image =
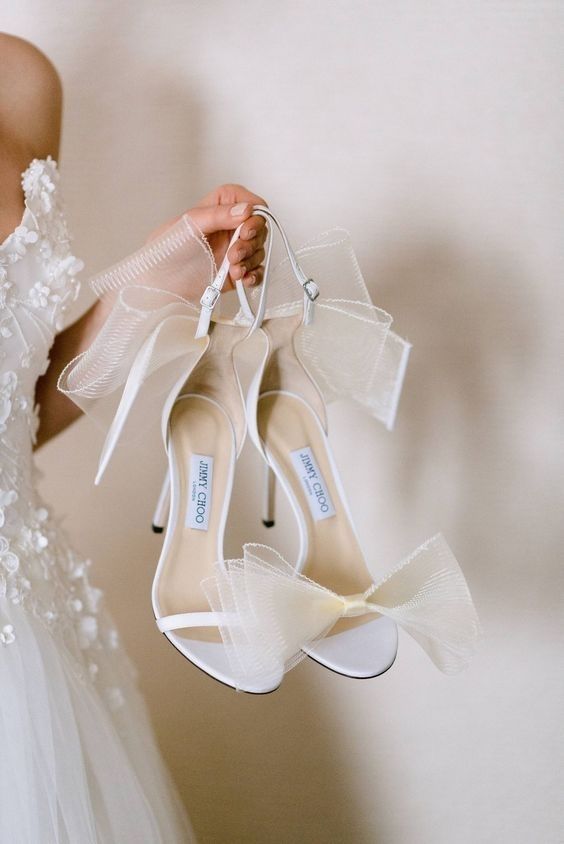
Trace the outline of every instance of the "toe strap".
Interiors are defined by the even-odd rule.
[[[225,621],[223,612],[191,612],[189,613],[183,613],[173,614],[156,619],[157,626],[161,632],[166,632],[171,630],[192,627],[217,626]]]

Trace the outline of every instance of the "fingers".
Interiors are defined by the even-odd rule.
[[[246,221],[241,230],[240,237],[244,240],[252,239],[259,232],[264,229],[266,224],[265,219],[256,215],[251,217],[252,205],[267,205],[266,200],[261,196],[249,190],[242,185],[229,183],[222,185],[205,196],[189,213],[195,220],[205,234],[210,234],[215,231],[228,230],[234,231],[241,222]]]
[[[242,226],[237,240],[226,253],[230,266],[229,277],[232,282],[241,279],[247,287],[262,282],[263,272],[261,266],[265,256],[265,251],[263,247],[268,233],[266,222],[264,218],[258,215],[251,215]]]
[[[240,185],[229,184],[221,186],[209,194],[187,213],[208,239],[218,266],[225,256],[225,250],[234,231],[240,227],[238,238],[227,251],[227,259],[230,265],[226,286],[231,287],[235,281],[242,280],[246,286],[260,283],[264,274],[261,264],[265,256],[264,246],[268,231],[266,220],[262,216],[252,213],[254,205],[268,205],[263,198]]]
[[[240,246],[239,241],[249,242],[259,238],[263,244],[267,234],[266,222],[264,217],[252,213],[253,209],[252,204],[240,203],[230,208],[230,214],[232,221],[232,230],[240,225],[241,220],[244,220],[240,230],[238,240],[233,246]]]
[[[207,235],[222,231],[234,231],[240,223],[250,216],[251,208],[250,204],[246,203],[242,203],[234,206],[199,206],[192,209],[188,212],[188,216],[196,223],[204,234]],[[233,208],[235,213],[231,213]]]
[[[258,215],[253,215],[246,218],[239,234],[239,239],[243,241],[248,241],[262,234],[263,242],[266,236],[266,220],[262,217]]]
[[[262,282],[264,275],[264,267],[260,266],[255,269],[251,272],[246,274],[242,279],[243,283],[246,287],[249,287],[260,284]]]
[[[262,265],[248,272],[241,279],[237,278],[237,281],[242,280],[243,285],[247,287],[258,285],[263,281],[264,275],[264,268]],[[224,288],[225,291],[235,289],[235,282],[228,273]]]
[[[230,248],[227,253],[227,257],[230,264],[236,264],[244,260],[252,257],[257,250],[261,249],[264,245],[267,232],[265,227],[257,235],[248,240],[242,240],[239,238]]]
[[[251,256],[243,261],[231,265],[229,271],[229,275],[232,281],[243,279],[253,271],[258,269],[265,257],[265,250],[261,247],[253,252]]]
[[[238,239],[245,240],[251,240],[258,236],[261,232],[265,232],[266,222],[263,217],[252,215],[252,205],[248,203],[239,203],[233,206],[198,206],[189,210],[188,215],[197,225],[206,236],[223,231],[234,231],[239,225],[243,223]]]
[[[202,206],[225,205],[232,205],[243,202],[253,205],[268,205],[264,198],[250,191],[245,187],[239,184],[230,183],[224,184],[215,189],[205,196],[197,205]]]

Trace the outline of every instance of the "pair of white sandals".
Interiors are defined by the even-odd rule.
[[[303,314],[265,318],[273,237],[271,233],[259,306],[249,329],[244,332],[210,318],[229,267],[225,262],[202,297],[197,336],[209,336],[208,343],[162,422],[170,471],[164,487],[170,490],[169,515],[165,539],[153,583],[152,598],[157,625],[175,647],[193,663],[221,682],[253,693],[270,692],[280,685],[284,672],[306,654],[333,671],[355,678],[375,677],[390,668],[397,654],[398,636],[394,616],[401,616],[401,606],[416,600],[423,587],[412,562],[395,581],[374,586],[364,558],[328,440],[326,407],[321,393],[296,353],[295,334],[312,320],[320,288],[302,270],[278,220],[266,207],[256,206],[254,211],[279,229],[296,282],[303,288]],[[289,497],[299,530],[299,555],[291,566],[265,546],[246,546],[243,560],[224,561],[223,541],[237,459],[243,444],[245,427],[265,462],[265,524],[273,524],[274,478]],[[233,359],[234,347],[257,331],[262,332],[264,351],[244,403]],[[420,556],[440,555],[440,567],[447,571],[450,554],[443,540],[436,537]],[[242,285],[237,285],[243,311],[249,311]],[[441,574],[426,572],[427,589]],[[154,523],[163,521],[159,512]],[[166,497],[161,495],[160,512]]]
[[[161,407],[161,430],[168,457],[168,470],[154,518],[154,529],[166,531],[153,583],[152,602],[158,628],[181,654],[216,680],[239,690],[260,694],[276,690],[288,670],[307,655],[332,671],[354,678],[376,677],[391,667],[398,647],[398,623],[419,642],[440,670],[451,673],[465,667],[475,648],[480,628],[466,581],[442,535],[432,537],[375,584],[365,561],[328,440],[325,396],[303,361],[304,339],[323,295],[323,278],[312,279],[304,272],[277,217],[264,205],[252,210],[270,223],[263,285],[253,295],[257,301],[253,312],[239,282],[240,320],[213,318],[229,266],[226,258],[200,300],[195,335],[197,346]],[[291,564],[266,545],[245,545],[241,559],[224,560],[223,543],[236,466],[247,431],[265,463],[265,525],[272,525],[275,481],[289,497],[299,531],[299,553]],[[286,272],[301,288],[299,309],[267,308],[274,227],[279,231],[287,253]],[[234,361],[235,349],[258,333],[263,349],[245,400]],[[76,401],[77,390],[69,390],[67,381],[60,387]]]

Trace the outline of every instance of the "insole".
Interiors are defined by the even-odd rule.
[[[213,564],[218,560],[218,533],[223,530],[222,520],[226,493],[235,457],[232,427],[226,414],[215,404],[200,396],[189,396],[177,400],[171,411],[169,447],[173,451],[175,472],[176,504],[170,518],[174,526],[166,556],[162,564],[157,597],[162,615],[190,612],[211,611],[200,585],[201,580],[213,573]],[[222,641],[216,627],[176,629],[177,634],[190,638],[208,641]]]
[[[279,392],[264,395],[259,401],[258,416],[259,434],[268,453],[278,466],[290,488],[304,516],[308,539],[307,557],[301,572],[306,576],[341,595],[360,593],[367,589],[372,582],[360,547],[339,492],[322,431],[318,421],[310,407],[298,397]],[[340,620],[330,632],[334,634],[374,619],[373,614]]]

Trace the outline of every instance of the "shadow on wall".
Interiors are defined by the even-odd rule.
[[[554,360],[554,350],[542,330],[544,318],[535,295],[535,279],[527,278],[510,257],[485,245],[458,246],[456,238],[413,237],[410,231],[409,243],[418,242],[417,248],[398,246],[375,260],[377,284],[372,298],[397,317],[398,330],[413,343],[393,445],[397,457],[391,497],[405,508],[407,521],[416,519],[421,508],[445,534],[459,557],[484,617],[514,610],[558,611],[556,596],[546,588],[551,579],[544,575],[538,586],[531,575],[534,567],[552,568],[553,584],[561,580],[559,559],[564,537],[564,527],[556,504],[561,498],[560,480],[550,471],[551,457],[543,458],[555,430],[551,422],[559,413],[546,392],[546,376]],[[441,468],[442,483],[437,489],[437,465]]]
[[[167,219],[184,211],[220,183],[238,180],[237,166],[245,139],[243,134],[234,132],[224,139],[224,147],[235,166],[227,173],[211,159],[209,148],[210,129],[208,115],[213,107],[213,92],[206,92],[202,80],[196,85],[187,66],[184,76],[165,77],[162,68],[139,52],[121,52],[114,47],[119,41],[119,24],[116,39],[104,45],[91,45],[84,51],[76,51],[76,62],[64,74],[66,98],[63,144],[65,181],[69,209],[77,226],[80,244],[89,269],[94,272],[139,247],[150,231]],[[100,92],[95,69],[101,62],[107,65],[105,76],[115,78],[115,88]],[[85,205],[84,196],[96,197],[94,201]]]

